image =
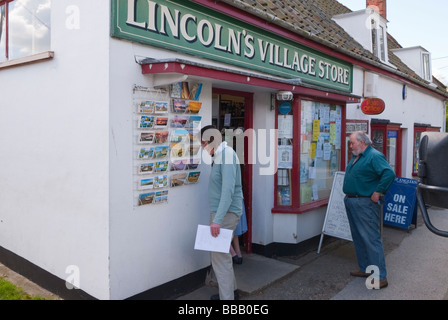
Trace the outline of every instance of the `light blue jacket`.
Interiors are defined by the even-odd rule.
[[[220,225],[227,212],[231,212],[239,216],[242,216],[242,207],[243,199],[240,164],[237,156],[233,149],[227,146],[225,142],[223,142],[216,152],[215,154],[209,182],[209,188],[208,192],[209,196],[209,203],[211,212],[216,212],[213,222]]]

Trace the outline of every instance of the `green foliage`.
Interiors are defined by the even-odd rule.
[[[446,112],[447,110],[446,115],[446,130],[448,133],[448,103],[446,103]]]
[[[0,278],[0,300],[45,300],[45,299],[37,296],[35,297],[30,296],[30,295],[23,291],[23,289],[14,285],[3,278]]]

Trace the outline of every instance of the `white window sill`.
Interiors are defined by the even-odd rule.
[[[30,56],[25,57],[6,61],[0,63],[0,69],[23,65],[47,60],[51,59],[55,56],[53,51],[47,51],[41,53]]]

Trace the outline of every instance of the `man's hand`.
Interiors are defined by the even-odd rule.
[[[374,203],[378,203],[379,199],[380,199],[381,193],[375,192],[371,195],[371,199]]]
[[[220,225],[215,223],[211,223],[210,228],[211,234],[213,237],[217,237],[220,233]]]

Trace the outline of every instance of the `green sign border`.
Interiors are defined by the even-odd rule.
[[[181,52],[254,70],[289,79],[300,78],[303,82],[345,92],[351,93],[353,84],[353,65],[306,47],[302,45],[224,14],[212,10],[191,2],[186,5],[185,1],[159,0],[154,1],[142,0],[129,0],[135,2],[135,12],[132,16],[134,24],[128,24],[128,0],[115,0],[111,0],[111,36],[167,49]],[[173,36],[169,22],[165,21],[165,30],[162,31],[160,9],[161,7],[173,17],[173,13],[178,13],[180,17],[195,17],[196,20],[189,19],[190,26],[202,23],[203,39],[209,35],[210,30],[209,26],[213,26],[213,39],[220,37],[213,45],[206,46],[197,39],[198,33],[194,34],[197,40],[188,42],[185,38]],[[239,54],[232,51],[237,51],[237,46],[231,47],[231,34],[240,36],[239,47]],[[331,68],[339,72],[337,78],[341,79],[345,76],[344,83],[331,80]],[[157,14],[157,18],[151,22],[149,18],[150,13],[149,3],[157,5],[152,8]],[[253,57],[246,58],[244,52],[250,51],[250,44],[252,44]],[[302,72],[301,68],[311,70],[310,64],[314,61],[313,72]],[[190,37],[193,33],[187,27],[185,29]],[[323,79],[318,76],[321,72],[325,73]],[[246,45],[244,39],[253,39]],[[154,30],[151,30],[151,23]]]

